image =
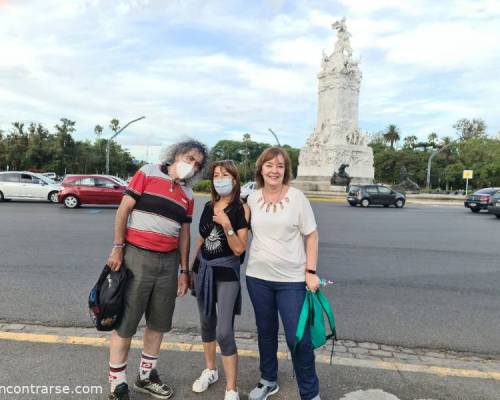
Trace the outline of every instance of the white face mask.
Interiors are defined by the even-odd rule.
[[[181,160],[179,161],[178,161],[176,165],[176,169],[177,175],[179,179],[187,179],[191,178],[194,174],[194,169],[192,165]]]
[[[213,181],[214,187],[217,193],[221,196],[225,196],[229,195],[232,191],[233,189],[233,185],[232,178],[228,177],[229,178],[214,179]]]

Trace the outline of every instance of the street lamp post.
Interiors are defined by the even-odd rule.
[[[271,128],[268,128],[268,129],[274,137],[279,147],[281,147],[281,145],[276,134],[275,133]]]
[[[131,121],[126,124],[120,129],[112,136],[111,136],[107,142],[106,149],[106,175],[110,174],[109,173],[109,167],[110,149],[111,143],[114,138],[126,128],[133,123],[146,118],[145,116],[142,116],[138,118]]]
[[[438,154],[444,150],[457,142],[463,138],[461,137],[449,143],[438,150],[431,154],[428,160],[427,173],[427,178],[426,183],[427,189],[430,189],[431,177],[431,167],[432,159]]]
[[[251,140],[251,137],[249,133],[245,133],[243,136],[243,141],[245,145],[245,156],[244,171],[244,175],[243,180],[246,181],[247,179],[248,159],[248,144]]]

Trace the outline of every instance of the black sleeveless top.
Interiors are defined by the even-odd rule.
[[[212,202],[208,201],[205,206],[200,219],[199,228],[199,233],[204,240],[200,250],[204,259],[211,260],[222,257],[226,257],[234,254],[228,243],[226,235],[221,225],[213,222],[213,218],[214,212]],[[243,204],[238,200],[227,206],[224,210],[228,217],[235,234],[239,229],[248,228],[248,223],[245,218],[245,214]],[[214,267],[214,279],[221,281],[236,281],[238,279],[235,273],[232,269]],[[245,257],[245,253],[240,255],[240,263],[243,264]],[[196,273],[198,269],[197,261],[192,268]]]

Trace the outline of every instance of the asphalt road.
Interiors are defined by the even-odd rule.
[[[325,290],[334,307],[340,338],[417,347],[448,349],[500,355],[500,248],[498,241],[500,221],[487,214],[476,215],[461,207],[410,205],[401,210],[392,208],[353,208],[344,203],[312,202],[319,226],[320,242],[319,271],[322,276],[336,281],[336,285]],[[59,205],[41,203],[9,202],[0,205],[0,320],[34,322],[62,326],[89,326],[85,298],[104,264],[111,246],[115,208],[87,207],[75,210],[68,210]],[[179,301],[174,322],[176,327],[198,330],[198,318],[194,300],[189,296]],[[236,329],[242,331],[256,331],[250,302],[244,289],[243,315],[237,319]],[[198,198],[194,221],[198,219],[202,203],[208,198]],[[193,237],[197,230],[194,224],[192,231]]]

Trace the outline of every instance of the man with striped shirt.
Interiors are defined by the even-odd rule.
[[[168,153],[166,162],[161,165],[145,165],[135,174],[126,191],[116,215],[113,249],[108,259],[108,264],[112,270],[118,270],[122,264],[132,272],[132,277],[127,285],[123,317],[117,329],[112,333],[110,344],[109,378],[111,385],[110,400],[129,400],[129,392],[126,380],[126,366],[131,340],[144,314],[146,319],[146,328],[144,332],[144,345],[137,379],[134,384],[134,390],[162,399],[167,399],[173,396],[172,388],[160,380],[156,367],[163,335],[171,329],[176,296],[182,297],[187,291],[189,283],[188,267],[190,243],[190,225],[192,218],[194,201],[190,181],[202,171],[207,159],[207,148],[200,142],[189,140],[172,146]]]

